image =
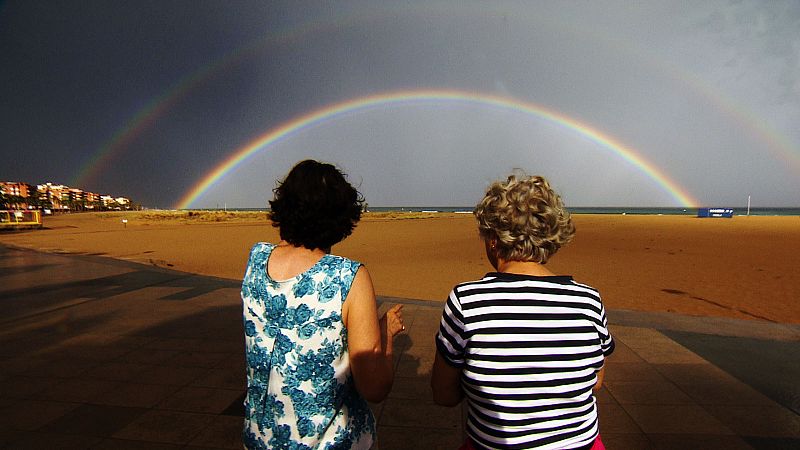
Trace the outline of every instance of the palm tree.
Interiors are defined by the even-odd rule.
[[[8,200],[7,202],[9,207],[15,209],[22,209],[22,204],[23,206],[26,202],[24,197],[17,195],[8,195],[6,196]]]
[[[26,204],[27,203],[29,207],[41,210],[41,200],[38,194],[39,193],[35,191],[30,193],[26,200]]]

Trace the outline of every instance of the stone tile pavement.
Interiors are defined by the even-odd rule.
[[[0,246],[0,448],[118,449],[241,448],[242,402],[245,382],[238,282],[199,276],[90,255],[52,255]],[[609,311],[617,349],[608,362],[605,387],[598,394],[602,435],[608,449],[800,449],[800,326],[626,311]],[[396,341],[396,382],[386,401],[372,406],[378,420],[380,449],[455,449],[463,440],[464,407],[446,408],[432,404],[428,384],[441,305],[429,302],[381,297],[381,308],[404,302],[407,332]]]

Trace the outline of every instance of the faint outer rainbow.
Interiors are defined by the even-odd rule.
[[[535,104],[490,94],[452,90],[405,90],[377,94],[353,99],[327,106],[292,120],[259,136],[234,152],[190,189],[177,204],[176,209],[187,209],[212,186],[223,177],[255,153],[275,143],[288,138],[304,129],[344,115],[365,110],[403,104],[421,104],[435,102],[457,102],[490,106],[519,112],[548,120],[580,134],[610,150],[640,170],[667,192],[680,206],[693,207],[700,204],[697,200],[662,171],[635,151],[613,138],[600,132],[585,124],[559,113]]]
[[[88,188],[96,178],[140,136],[191,92],[250,57],[275,45],[285,45],[310,33],[335,30],[368,21],[383,19],[399,13],[420,15],[427,18],[432,12],[447,15],[494,14],[501,17],[507,13],[506,7],[487,8],[489,4],[471,9],[459,7],[455,10],[444,4],[438,6],[429,1],[425,8],[389,7],[383,5],[381,10],[358,8],[356,12],[344,10],[337,16],[323,21],[312,19],[274,32],[250,42],[242,48],[236,48],[179,79],[160,94],[150,99],[85,162],[69,184]],[[595,42],[601,42],[608,48],[626,52],[688,87],[724,112],[742,127],[767,144],[766,148],[795,171],[800,171],[800,149],[784,135],[780,133],[767,122],[723,94],[716,87],[669,61],[656,58],[651,53],[629,41],[612,39],[606,34],[551,19],[544,21],[540,15],[527,12],[529,20],[535,20],[538,25],[552,27],[557,24],[555,29],[590,38]],[[472,100],[535,114],[560,123],[592,138],[607,138],[603,145],[616,144],[614,140],[557,113],[511,99],[478,94],[484,100]],[[668,182],[660,184],[670,190],[677,187],[650,163],[623,146],[633,157],[609,147],[634,164],[644,163],[644,172],[651,168]],[[462,101],[475,95],[462,93],[456,96]],[[684,191],[682,202],[690,200]],[[434,91],[454,93],[458,91]],[[677,200],[681,196],[672,194]]]
[[[684,67],[679,66],[670,60],[657,58],[653,52],[632,40],[610,40],[608,36],[602,33],[591,33],[593,40],[598,41],[605,41],[608,48],[615,48],[632,55],[658,72],[679,83],[686,86],[725,115],[737,123],[739,127],[756,137],[762,142],[767,144],[765,148],[786,165],[788,169],[800,175],[800,148],[785,135],[780,132],[769,122],[722,92],[720,88]]]
[[[309,20],[286,30],[279,30],[255,40],[240,48],[236,48],[221,56],[197,68],[179,79],[158,95],[151,98],[131,116],[129,120],[121,127],[105,142],[94,153],[81,167],[69,184],[77,186],[88,187],[118,157],[141,135],[191,92],[236,66],[245,62],[248,58],[276,45],[285,45],[309,34],[335,30],[369,18],[368,11],[347,16],[335,17],[329,22]]]
[[[74,186],[89,187],[94,181],[96,176],[122,151],[161,116],[180,100],[181,96],[173,93],[177,91],[180,93],[187,92],[192,80],[178,82],[179,88],[169,90],[163,95],[149,101],[145,106],[138,110],[134,116],[93,154],[69,183]]]

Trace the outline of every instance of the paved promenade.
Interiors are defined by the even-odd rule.
[[[0,448],[43,449],[114,449],[241,448],[242,402],[245,384],[239,282],[199,276],[89,255],[54,255],[0,247]],[[663,314],[610,311],[611,328],[618,346],[608,363],[605,388],[598,395],[601,431],[608,449],[799,449],[800,440],[800,326]],[[378,419],[380,449],[456,449],[463,440],[464,408],[442,408],[431,403],[428,382],[441,305],[393,298],[380,298],[383,310],[393,303],[404,303],[407,332],[396,341],[396,383],[387,401],[372,406]]]

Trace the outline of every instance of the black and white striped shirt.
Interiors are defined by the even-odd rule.
[[[592,287],[574,282],[570,276],[541,277],[503,273],[489,273],[481,280],[460,284],[453,289],[446,304],[436,340],[438,351],[449,364],[462,369],[462,385],[468,404],[467,431],[472,440],[481,447],[504,449],[542,448],[547,449],[577,448],[591,444],[599,432],[596,405],[592,390],[605,357],[614,350],[614,342],[607,328],[607,318],[598,292]]]

